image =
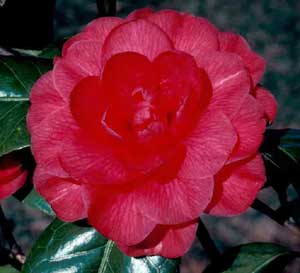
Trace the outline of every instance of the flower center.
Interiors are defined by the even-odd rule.
[[[74,117],[82,128],[95,137],[114,144],[126,145],[153,150],[161,149],[177,142],[188,134],[194,127],[201,113],[208,105],[211,95],[211,85],[206,73],[203,69],[198,68],[192,56],[182,52],[170,51],[160,55],[151,62],[144,56],[133,52],[127,52],[114,55],[106,64],[103,71],[102,77],[88,77],[80,81],[71,93],[71,110]]]

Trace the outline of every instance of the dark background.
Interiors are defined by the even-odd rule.
[[[267,60],[267,71],[263,80],[263,85],[270,90],[278,100],[279,108],[278,116],[273,126],[277,128],[291,127],[300,129],[300,80],[300,1],[294,0],[283,1],[277,0],[246,1],[226,0],[197,0],[175,0],[147,1],[119,0],[117,4],[118,15],[125,16],[134,9],[149,6],[155,9],[170,8],[192,13],[207,18],[222,30],[238,32],[246,38],[254,49]],[[54,12],[53,1],[49,0],[7,0],[6,4],[0,8],[0,46],[24,48],[40,48],[55,40],[66,38],[78,32],[84,25],[97,16],[96,2],[92,0],[57,0],[54,21],[54,29],[49,22]],[[260,215],[251,209],[242,216],[227,219],[223,218],[203,217],[218,245],[222,249],[235,245],[252,241],[269,241],[286,245],[294,249],[300,249],[300,233],[298,229],[281,227],[265,217]],[[9,217],[15,221],[16,225],[15,233],[23,248],[28,252],[35,239],[50,219],[35,211],[11,199],[4,202],[4,208]],[[182,273],[200,273],[207,260],[200,245],[197,241],[192,250],[183,258]],[[275,194],[269,190],[265,190],[260,193],[261,198],[276,208]],[[295,261],[285,272],[300,273],[299,261]]]

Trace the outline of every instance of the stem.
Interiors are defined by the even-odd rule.
[[[12,230],[11,230],[9,221],[6,219],[5,215],[1,206],[0,207],[0,226],[3,236],[9,247],[9,253],[8,255],[10,259],[14,260],[14,262],[13,266],[16,266],[21,268],[25,261],[25,256],[21,248],[17,243],[13,235]]]
[[[274,221],[281,225],[284,225],[285,221],[287,220],[285,215],[274,210],[264,203],[258,199],[255,199],[251,207],[256,210],[267,216]]]
[[[98,11],[98,16],[100,17],[111,16],[115,16],[116,14],[116,0],[96,0]]]
[[[207,229],[201,219],[199,217],[199,222],[197,232],[197,236],[204,249],[211,260],[212,261],[216,260],[220,257],[220,253],[210,235]]]

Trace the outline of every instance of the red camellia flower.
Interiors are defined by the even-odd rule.
[[[15,193],[15,192],[23,186],[26,180],[27,176],[27,171],[23,169],[20,157],[19,157],[17,152],[14,152],[0,157],[0,200],[8,197]]]
[[[273,120],[276,112],[276,102],[270,93],[258,84],[264,72],[265,61],[253,52],[245,40],[238,35],[219,31],[205,19],[169,10],[154,12],[146,8],[131,13],[126,19],[116,18],[102,18],[92,21],[83,31],[66,42],[61,57],[55,59],[54,68],[39,79],[32,89],[28,124],[32,138],[32,148],[37,164],[34,179],[36,189],[51,205],[59,218],[65,221],[73,221],[85,218],[101,233],[115,242],[127,255],[136,256],[157,254],[167,257],[181,256],[189,249],[195,236],[198,218],[203,212],[215,215],[230,216],[242,213],[249,207],[265,180],[265,172],[262,159],[258,151],[267,123]]]

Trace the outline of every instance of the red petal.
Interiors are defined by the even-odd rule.
[[[146,21],[142,20],[138,20],[136,21],[132,21],[123,24],[115,28],[108,36],[104,44],[102,54],[103,52],[103,59],[104,63],[112,56],[118,53],[127,52],[136,52],[146,56],[152,61],[156,56],[165,51],[174,49],[172,43],[167,35],[158,27]]]
[[[210,111],[204,113],[191,135],[184,141],[187,148],[186,158],[178,174],[178,178],[193,179],[197,179],[214,175],[222,168],[232,151],[237,139],[235,131],[227,116],[219,112],[208,112]]]
[[[61,169],[55,171],[55,175],[49,173],[48,169],[43,168],[38,165],[35,171],[34,176],[34,182],[36,189],[47,201],[51,206],[55,212],[58,218],[64,221],[71,222],[79,220],[87,217],[87,212],[83,196],[83,189],[81,185],[76,181],[69,177],[70,176]],[[56,176],[58,171],[60,176]],[[50,172],[53,172],[52,168]]]
[[[111,191],[107,191],[102,187],[97,188],[89,185],[90,197],[91,204],[88,214],[89,222],[102,234],[109,239],[122,243],[120,244],[131,245],[136,244],[142,241],[155,227],[155,223],[140,212],[138,203],[130,192],[126,192],[117,194]]]
[[[104,109],[100,106],[103,104],[104,97],[102,85],[100,77],[94,77],[86,77],[78,83],[73,90],[71,96],[70,101],[70,105],[71,111],[76,121],[77,121],[81,128],[91,131],[91,133],[95,133],[99,130],[100,126],[101,115]]]
[[[154,68],[159,77],[159,92],[156,103],[164,115],[169,117],[169,125],[172,131],[177,137],[189,134],[190,130],[198,119],[200,114],[207,106],[211,98],[212,92],[211,84],[205,71],[198,68],[193,57],[183,52],[169,51],[159,55],[153,62]]]
[[[83,31],[75,35],[70,38],[63,44],[62,53],[61,52],[62,57],[66,57],[66,56],[68,53],[69,48],[76,43],[83,41],[92,41],[92,42],[96,41],[94,35],[90,32],[85,32]]]
[[[242,213],[248,209],[266,180],[264,164],[260,154],[258,154],[254,157],[233,163],[226,166],[216,175],[215,182],[216,180],[214,195],[212,201],[206,210],[209,214],[221,216],[233,216]]]
[[[134,10],[134,11],[130,13],[127,17],[128,20],[145,19],[146,18],[153,13],[153,10],[149,8],[142,8],[140,9]]]
[[[119,248],[127,255],[132,256],[141,256],[158,255],[163,256],[167,258],[174,258],[182,256],[189,250],[194,240],[198,224],[197,225],[197,220],[185,224],[174,226],[162,226],[158,225],[153,231],[146,239],[146,240],[139,244],[134,246],[129,246],[118,244]]]
[[[103,18],[99,18],[92,21],[84,28],[84,32],[89,33],[92,35],[95,40],[100,41],[104,41],[110,32],[116,27],[125,22],[125,20],[121,18],[117,17],[101,17]]]
[[[218,50],[218,31],[210,22],[205,19],[200,17],[196,17],[188,14],[182,14],[178,12],[170,10],[164,10],[148,16],[147,20],[148,20],[156,24],[166,32],[171,38],[174,43],[176,49],[181,50],[190,54],[194,56],[194,57],[198,57],[210,51]]]
[[[239,57],[233,54],[216,52],[196,59],[198,66],[205,69],[211,81],[213,89],[213,95],[210,107],[214,111],[221,111],[231,118],[232,118],[239,109],[245,97],[250,91],[250,79],[247,71],[246,71],[243,63]]]
[[[71,67],[80,74],[93,76],[100,75],[102,69],[101,64],[101,51],[103,46],[103,42],[95,41],[87,40],[89,41],[79,41],[71,45],[68,49],[67,55],[63,57],[62,60],[69,63]]]
[[[136,190],[136,194],[135,201],[139,204],[139,208],[142,214],[148,217],[157,223],[169,225],[190,221],[200,216],[210,201],[212,196],[214,182],[212,177],[193,179],[187,179],[179,177],[165,183],[160,183],[153,181],[148,181],[140,188]]]
[[[86,27],[82,33],[70,39],[65,45],[63,49],[63,57],[56,60],[53,72],[54,74],[54,82],[56,88],[64,98],[68,101],[70,93],[77,83],[83,78],[87,76],[100,75],[103,67],[101,65],[102,61],[102,48],[105,40],[110,32],[117,26],[121,24],[123,20],[119,18],[100,18],[93,21]]]
[[[98,140],[87,137],[83,130],[79,129],[68,136],[67,141],[63,144],[63,148],[60,152],[60,156],[63,166],[70,175],[76,179],[92,184],[105,184],[124,183],[130,179],[128,168],[119,160],[116,157],[111,151],[110,146],[104,145]]]
[[[181,33],[183,27],[183,23],[185,16],[182,14],[174,10],[162,10],[158,12],[147,13],[146,18],[141,18],[153,23],[161,28],[172,40],[174,43],[175,39],[174,38]]]
[[[217,36],[218,32],[216,28],[210,23],[206,19],[199,17],[195,17],[187,14],[182,18],[184,18],[180,29],[178,29],[172,39],[173,40],[175,49],[184,51],[190,54],[196,58],[203,56],[218,49],[219,45]]]
[[[33,133],[34,128],[40,130],[40,123],[48,116],[53,112],[64,105],[62,98],[54,87],[53,82],[53,75],[52,70],[43,75],[34,85],[31,90],[30,96],[30,100],[31,104],[27,118],[27,123],[29,130]]]
[[[69,97],[73,89],[79,81],[85,77],[89,76],[87,73],[83,72],[75,67],[73,67],[73,64],[69,61],[65,60],[62,58],[57,58],[54,66],[53,71],[54,86],[64,100],[67,102],[69,101]]]
[[[10,182],[17,177],[22,174],[23,170],[22,169],[22,164],[20,160],[16,154],[14,153],[10,153],[0,157],[0,185],[5,184]]]
[[[252,51],[246,40],[242,37],[236,34],[228,32],[220,32],[219,35],[220,47],[221,51],[230,52],[237,54],[242,58],[245,65],[249,71],[251,75],[253,82],[254,86],[260,81],[265,70],[265,62],[263,58]]]
[[[68,52],[69,47],[70,47],[75,43],[79,41],[92,41],[90,42],[97,41],[99,45],[100,44],[103,45],[104,41],[109,33],[110,33],[112,29],[121,24],[124,20],[120,18],[116,17],[102,17],[104,18],[99,18],[94,20],[87,25],[82,32],[76,35],[71,38],[64,44],[62,52],[62,56],[65,56]]]
[[[157,80],[150,62],[145,56],[137,53],[131,52],[127,52],[114,55],[113,57],[109,59],[105,66],[102,77],[103,83],[106,90],[107,95],[109,95],[112,103],[117,102],[120,104],[129,98],[132,102],[135,92],[138,93],[139,90],[143,97],[145,96],[144,100],[150,100],[154,94],[150,93],[153,92],[157,85]]]
[[[258,102],[264,111],[266,116],[268,120],[272,122],[274,120],[277,113],[277,104],[276,100],[272,94],[267,90],[259,86],[257,86],[255,90],[255,96]]]
[[[12,180],[6,183],[0,185],[0,200],[8,197],[12,195],[13,194],[25,184],[27,177],[27,171],[23,171],[21,174]]]
[[[253,96],[248,95],[241,106],[239,110],[236,114],[232,121],[232,123],[237,132],[238,136],[238,141],[236,146],[231,156],[230,161],[241,159],[253,154],[256,153],[263,139],[263,135],[265,131],[266,126],[266,122],[264,118],[264,114],[261,108]]]
[[[157,12],[147,16],[146,20],[151,22],[157,25],[170,37],[174,44],[175,49],[183,51],[190,54],[195,57],[199,58],[199,57],[204,55],[216,50],[219,48],[218,35],[218,30],[210,23],[206,19],[199,17],[195,17],[191,15],[187,14],[182,14],[178,12],[169,10],[162,10],[164,11]]]
[[[71,115],[68,108],[60,108],[53,112],[40,123],[40,130],[35,130],[34,134],[31,135],[32,151],[36,160],[38,164],[42,164],[43,166],[47,166],[51,169],[56,168],[59,163],[58,152],[64,147],[65,143],[68,143],[68,139],[72,133],[72,132],[77,126]]]

